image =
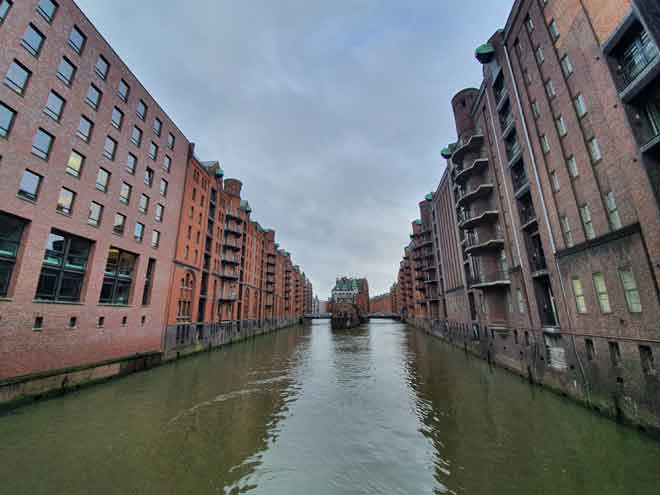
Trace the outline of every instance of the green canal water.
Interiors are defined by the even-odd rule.
[[[527,385],[524,381],[399,323],[376,320],[351,332],[333,333],[325,320],[294,328],[31,406],[0,417],[0,494],[259,494],[266,495],[383,494],[599,494],[660,494],[660,443],[593,414],[557,396]]]

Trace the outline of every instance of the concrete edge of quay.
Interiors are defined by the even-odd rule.
[[[473,356],[519,377],[531,386],[538,386],[558,396],[568,400],[590,411],[613,421],[620,425],[634,429],[660,442],[660,419],[652,413],[628,397],[607,396],[592,392],[585,394],[582,389],[576,386],[567,386],[567,382],[556,377],[540,376],[535,373],[530,374],[502,360],[500,355],[496,352],[492,354],[484,354],[483,350],[473,342],[460,336],[444,335],[441,330],[433,328],[430,322],[409,319],[402,322],[417,330],[442,341]],[[627,407],[622,407],[619,401],[623,401]]]
[[[293,319],[274,326],[264,326],[229,332],[227,336],[218,342],[201,341],[166,350],[157,350],[85,364],[14,377],[0,380],[0,415],[31,403],[64,395],[68,393],[164,365],[184,358],[188,358],[260,336],[286,329],[297,324],[302,324],[303,319]]]

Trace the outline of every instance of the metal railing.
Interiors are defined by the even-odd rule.
[[[508,282],[510,278],[508,271],[499,270],[497,271],[474,274],[470,274],[468,277],[468,281],[470,285],[474,285],[494,283],[501,282]]]

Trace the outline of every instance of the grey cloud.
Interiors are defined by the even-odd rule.
[[[438,151],[455,136],[449,100],[458,89],[479,83],[481,69],[472,56],[474,49],[504,23],[511,3],[503,0],[413,1],[340,0],[319,2],[299,0],[257,1],[196,0],[187,2],[155,0],[100,2],[96,0],[78,0],[81,7],[182,130],[196,144],[199,156],[221,160],[228,175],[242,179],[245,193],[262,225],[276,229],[279,239],[309,275],[321,297],[327,296],[336,274],[368,275],[373,293],[385,291],[393,281],[419,199],[436,185],[443,167]]]

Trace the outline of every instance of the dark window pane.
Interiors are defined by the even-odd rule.
[[[45,299],[50,300],[55,299],[57,290],[58,280],[58,272],[54,270],[43,268],[40,277],[36,295],[38,299]]]
[[[8,294],[12,273],[13,273],[14,263],[6,260],[0,259],[0,297],[4,297]]]
[[[121,128],[123,121],[124,116],[123,112],[116,107],[113,108],[112,117],[112,125],[118,129],[122,129]]]
[[[84,274],[79,273],[63,272],[61,275],[61,281],[59,291],[57,298],[58,300],[67,301],[78,301],[82,290]]]
[[[125,228],[126,218],[124,215],[117,213],[114,220],[113,231],[118,234],[123,234]]]

